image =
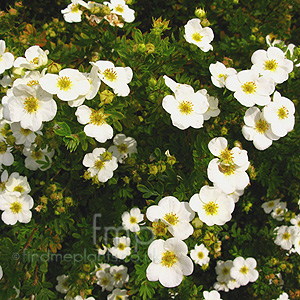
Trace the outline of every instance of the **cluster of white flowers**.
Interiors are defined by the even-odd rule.
[[[278,221],[282,221],[284,219],[284,215],[287,211],[286,205],[287,206],[286,202],[280,202],[281,199],[276,199],[274,200],[268,201],[262,204],[261,206],[264,210],[265,213],[270,214],[271,212],[271,216]]]
[[[211,79],[213,84],[220,88],[225,87],[234,92],[234,97],[243,105],[250,108],[246,112],[244,118],[245,124],[241,130],[246,140],[253,141],[254,146],[259,150],[264,150],[271,146],[273,141],[278,139],[284,136],[294,128],[294,117],[295,107],[293,102],[276,91],[275,90],[276,85],[281,83],[287,80],[290,72],[293,70],[293,62],[285,57],[285,53],[277,47],[271,46],[267,51],[263,50],[258,50],[253,53],[251,60],[253,64],[250,70],[243,70],[239,72],[232,68],[228,68],[220,62],[210,65],[209,69],[212,75]],[[262,111],[254,105],[264,106]],[[271,96],[274,92],[273,101],[271,101]]]
[[[227,292],[236,288],[246,285],[250,282],[254,282],[258,279],[259,275],[258,271],[256,269],[257,264],[255,259],[251,257],[245,259],[242,257],[237,257],[233,260],[222,261],[218,261],[215,269],[217,276],[217,281],[214,285],[214,288],[219,291],[223,291]]]
[[[26,176],[21,176],[16,172],[12,173],[9,177],[7,171],[4,171],[1,176],[1,181],[0,208],[3,212],[1,216],[4,223],[8,225],[15,225],[18,221],[22,223],[26,223],[30,222],[32,215],[30,210],[33,206],[34,202],[32,198],[29,194],[31,190]]]
[[[71,0],[71,4],[69,4],[66,8],[61,11],[66,22],[70,23],[77,22],[81,22],[82,18],[82,14],[84,9],[91,11],[95,11],[95,8],[103,9],[104,12],[104,7],[107,7],[109,13],[103,17],[98,17],[94,15],[87,16],[88,19],[95,20],[98,24],[104,19],[108,21],[111,26],[123,27],[124,25],[123,21],[129,23],[133,22],[135,18],[134,13],[135,13],[133,9],[129,8],[125,1],[126,0],[112,0],[109,2],[103,2],[103,4],[97,3],[93,1],[88,1],[88,3],[82,0]]]
[[[189,128],[187,127],[199,128],[203,127],[204,120],[208,120],[211,117],[216,117],[221,112],[218,108],[218,99],[207,94],[207,90],[203,89],[198,91],[195,93],[193,88],[189,85],[185,84],[180,84],[176,82],[164,74],[165,83],[172,91],[175,95],[168,95],[163,99],[162,104],[163,108],[171,115],[172,124],[182,130]]]

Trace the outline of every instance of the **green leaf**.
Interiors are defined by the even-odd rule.
[[[58,129],[54,129],[54,131],[57,135],[62,136],[67,136],[72,134],[70,127],[64,122],[59,122],[56,124],[60,127]]]

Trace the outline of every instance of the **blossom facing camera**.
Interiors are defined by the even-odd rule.
[[[124,259],[128,256],[129,256],[131,252],[130,243],[131,241],[129,237],[123,236],[121,237],[115,237],[113,240],[113,247],[109,248],[109,251],[111,254],[119,259]]]
[[[140,229],[140,227],[138,223],[142,222],[144,218],[144,217],[143,213],[142,215],[139,208],[135,207],[130,210],[130,212],[124,212],[121,217],[122,219],[122,226],[123,226],[125,230],[129,230],[132,232],[138,232]]]
[[[215,62],[217,63],[212,64],[209,66],[209,70],[212,76],[211,75],[211,80],[213,84],[217,87],[221,88],[225,87],[225,81],[227,78],[229,76],[237,73],[237,71],[233,68],[227,68],[224,64],[220,62]]]
[[[111,9],[111,13],[114,14],[119,15],[123,18],[125,22],[129,23],[133,22],[135,18],[134,14],[134,10],[128,7],[128,6],[124,0],[110,0],[110,2],[103,2],[104,5],[109,5],[107,6]]]
[[[10,69],[13,65],[14,61],[14,57],[12,53],[8,52],[5,52],[6,45],[4,40],[0,40],[0,74],[4,73],[5,70]]]
[[[210,44],[214,37],[214,34],[212,29],[208,27],[203,28],[200,23],[201,23],[200,19],[196,18],[189,20],[185,26],[185,32],[184,37],[188,43],[190,43],[194,44],[199,47],[202,51],[207,52],[210,50],[213,50],[213,48]]]
[[[192,250],[191,251],[190,255],[193,260],[195,263],[200,265],[200,266],[208,264],[210,260],[210,259],[209,255],[208,257],[209,251],[204,245],[205,244],[201,244],[199,245],[195,245],[195,248]]]
[[[192,260],[187,256],[188,251],[188,247],[183,241],[176,238],[171,238],[165,241],[161,239],[156,240],[151,243],[148,249],[148,255],[152,262],[150,264],[147,268],[146,273],[147,279],[150,281],[158,281],[165,287],[169,288],[179,286],[183,279],[183,275],[187,276],[192,274],[194,268]]]

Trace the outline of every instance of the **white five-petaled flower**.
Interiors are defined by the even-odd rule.
[[[236,257],[233,261],[233,265],[231,269],[230,268],[230,273],[231,277],[237,281],[240,285],[246,285],[250,282],[254,282],[258,279],[259,275],[258,271],[255,269],[257,264],[256,260],[254,258],[250,257],[246,259],[242,257]]]
[[[233,265],[232,260],[229,260],[225,261],[219,260],[216,265],[215,269],[217,276],[217,281],[219,282],[223,282],[227,284],[228,282],[232,280],[232,278],[230,274],[230,271]]]
[[[112,138],[113,136],[113,129],[106,121],[107,115],[101,109],[97,110],[92,109],[85,105],[81,105],[76,110],[75,114],[79,123],[85,125],[84,129],[85,135],[95,138],[98,142],[103,143]]]
[[[132,79],[133,75],[132,69],[129,67],[115,67],[113,63],[109,61],[104,61],[100,60],[95,62],[90,62],[93,66],[97,67],[98,71],[98,75],[101,80],[102,81],[107,85],[113,89],[117,96],[123,96],[123,97],[127,96],[130,92],[130,90],[128,84]]]
[[[153,205],[149,207],[146,212],[146,217],[152,222],[156,221],[161,220],[166,224],[169,232],[176,238],[183,240],[187,238],[192,235],[194,230],[192,225],[189,222],[193,219],[195,214],[190,208],[187,202],[181,202],[176,198],[172,196],[166,196],[159,201],[158,205]]]
[[[41,72],[37,70],[26,71],[24,76],[23,76],[20,78],[15,79],[13,83],[13,87],[14,87],[20,84],[24,84],[30,87],[32,87],[38,85],[39,85],[39,81],[45,74],[47,69],[45,67]]]
[[[5,52],[6,45],[4,40],[0,40],[0,74],[4,73],[5,70],[10,69],[13,65],[14,61],[14,57],[12,53],[8,52]]]
[[[123,226],[125,230],[129,230],[132,232],[138,232],[140,229],[140,227],[138,223],[142,222],[144,218],[144,214],[141,213],[139,208],[135,207],[130,210],[130,212],[124,212],[121,217],[122,219],[122,226]]]
[[[214,34],[212,29],[208,27],[202,28],[201,24],[200,23],[200,19],[196,18],[189,20],[185,26],[185,31],[184,38],[185,38],[187,42],[197,45],[202,51],[207,52],[214,49],[213,48],[211,44],[210,44],[214,37]]]
[[[235,206],[233,198],[223,193],[219,188],[215,187],[211,187],[206,185],[201,188],[199,193],[194,194],[191,198],[189,204],[193,211],[197,212],[200,220],[205,223],[209,226],[218,225],[222,226],[232,218],[231,214],[233,211]]]
[[[112,276],[113,283],[115,287],[119,288],[123,286],[129,280],[129,276],[127,272],[128,270],[128,268],[127,267],[123,265],[118,265],[120,266],[112,266],[109,271]]]
[[[209,251],[203,244],[198,245],[196,244],[194,249],[192,250],[191,251],[190,255],[193,260],[195,263],[200,265],[200,266],[208,264],[210,260],[210,259],[209,255],[208,257]]]
[[[272,132],[276,135],[280,137],[284,136],[293,129],[295,121],[294,112],[295,114],[295,106],[293,102],[289,99],[285,97],[282,97],[280,93],[276,91],[273,96],[273,101],[263,108],[263,116],[270,125]]]
[[[227,68],[224,64],[220,62],[215,62],[217,63],[212,64],[209,66],[209,70],[212,76],[211,75],[211,80],[213,84],[217,87],[221,88],[225,87],[225,81],[227,78],[229,76],[237,73],[237,71],[233,68]]]
[[[102,292],[106,290],[108,291],[112,291],[114,287],[114,281],[112,275],[106,270],[98,270],[96,273],[97,280],[97,284],[102,287]]]
[[[264,150],[272,145],[273,140],[277,140],[280,138],[272,132],[270,124],[265,120],[262,113],[258,107],[250,107],[245,113],[244,120],[245,124],[242,128],[242,132],[246,140],[253,141],[253,145],[259,150]]]
[[[277,202],[274,207],[272,213],[271,211],[271,216],[275,219],[279,221],[282,221],[284,219],[284,215],[287,211],[288,210],[286,206],[287,206],[286,202]]]
[[[261,206],[264,210],[264,212],[268,214],[272,212],[276,207],[278,203],[279,203],[281,199],[277,199],[269,201],[263,203]]]
[[[274,92],[275,88],[274,81],[270,77],[264,76],[260,76],[259,73],[253,70],[244,70],[235,74],[228,76],[225,82],[226,87],[230,90],[235,92],[234,97],[243,105],[247,107],[255,106],[255,104],[263,106],[269,104],[271,101],[270,95]]]
[[[32,131],[36,131],[40,129],[42,125],[42,122],[51,120],[55,117],[57,110],[57,106],[55,101],[53,100],[52,95],[45,91],[38,85],[32,86],[32,87],[23,84],[19,84],[13,88],[13,96],[8,99],[8,107],[10,119],[13,122],[20,122],[21,127],[24,129],[28,129]]]
[[[173,125],[177,127],[182,130],[189,128],[187,127],[199,128],[203,127],[204,118],[204,114],[207,110],[209,108],[209,104],[205,95],[200,91],[194,92],[194,90],[191,86],[184,84],[170,85],[167,79],[165,79],[171,87],[175,94],[175,98],[173,95],[168,95],[163,99],[162,104],[163,108],[170,114]]]
[[[58,282],[56,286],[55,287],[58,292],[63,293],[64,293],[64,294],[68,292],[70,288],[70,286],[68,282],[68,280],[69,276],[64,274],[63,275],[57,276],[56,279]]]
[[[106,151],[106,149],[104,148],[95,148],[92,153],[89,153],[85,155],[83,161],[83,165],[88,168],[88,172],[90,173],[92,177],[97,175],[98,180],[101,182],[105,182],[109,180],[113,175],[113,171],[117,169],[118,165],[116,157],[112,156],[110,152]]]
[[[37,134],[42,135],[42,131],[38,130],[34,132],[33,131],[29,129],[25,129],[21,127],[20,122],[15,122],[10,125],[11,127],[12,134],[15,138],[15,144],[18,145],[23,145],[27,148],[29,148],[33,143],[34,142],[37,135]]]
[[[137,143],[135,139],[131,137],[127,137],[123,134],[117,134],[113,139],[113,145],[108,148],[108,151],[112,152],[113,155],[117,157],[119,163],[124,163],[126,158],[131,156],[130,155],[133,153],[137,153],[137,148],[136,150]]]
[[[30,210],[34,204],[32,197],[27,194],[13,193],[4,193],[0,195],[0,210],[4,210],[1,217],[4,223],[8,225],[14,225],[18,221],[22,223],[27,223],[31,221],[32,214]]]
[[[88,4],[81,0],[71,0],[71,4],[68,5],[65,9],[61,10],[61,12],[66,22],[70,23],[77,22],[81,22],[82,9],[81,11],[80,9],[80,5],[84,6],[84,7],[88,8]]]
[[[47,56],[49,52],[48,50],[42,50],[39,46],[35,45],[36,46],[32,46],[25,51],[25,57],[19,57],[15,60],[14,65],[14,67],[20,67],[25,68],[31,70],[37,69],[47,64],[48,60]]]
[[[285,54],[282,50],[277,47],[269,47],[266,51],[261,49],[254,52],[251,58],[253,64],[252,69],[258,71],[261,75],[265,75],[271,77],[276,84],[281,83],[287,80],[290,72],[293,70],[293,62],[290,60],[285,58]]]
[[[296,231],[297,232],[300,234],[300,214],[297,215],[293,218],[290,220],[291,224],[292,224]]]
[[[90,83],[88,79],[81,73],[76,69],[67,68],[60,71],[58,75],[49,73],[42,77],[39,81],[42,88],[49,93],[53,94],[57,94],[58,98],[64,101],[71,101],[77,99],[81,95],[86,95],[90,90]]]
[[[104,5],[109,5],[107,6],[111,9],[111,13],[114,14],[119,15],[123,18],[125,22],[129,23],[133,22],[135,18],[134,14],[134,10],[129,8],[125,1],[123,0],[110,0],[110,2],[103,2]]]
[[[204,300],[222,300],[220,295],[218,291],[214,290],[210,291],[209,293],[209,291],[205,291],[203,292]]]
[[[30,193],[31,189],[26,176],[20,176],[20,174],[16,172],[13,172],[8,178],[5,183],[5,188],[4,192],[9,193],[13,193],[18,196],[23,195]]]
[[[127,291],[126,289],[122,289],[122,290],[118,288],[117,288],[113,290],[112,293],[107,296],[107,300],[124,300],[128,299],[129,296],[127,295]]]
[[[129,256],[131,252],[130,243],[131,241],[129,237],[123,236],[121,237],[115,237],[113,240],[113,244],[114,246],[108,249],[111,254],[119,259],[124,259],[128,256]]]
[[[52,162],[52,158],[54,155],[54,151],[53,149],[49,151],[47,146],[43,149],[39,149],[33,144],[28,148],[24,148],[22,153],[26,156],[25,161],[25,167],[30,170],[34,171],[38,169],[42,171],[44,171],[48,170],[51,166]],[[42,164],[38,163],[40,162],[45,162]]]
[[[289,300],[289,297],[287,293],[284,292],[276,299],[273,300]]]
[[[183,241],[176,238],[171,238],[165,241],[161,239],[153,241],[150,245],[148,249],[148,255],[152,262],[151,262],[146,271],[146,275],[149,281],[158,281],[165,287],[176,287],[181,283],[183,279],[183,275],[187,276],[192,274],[194,268],[192,260],[187,256],[188,251],[188,247]]]
[[[283,226],[278,227],[274,230],[276,234],[275,243],[276,244],[280,246],[284,249],[286,250],[290,250],[292,248],[294,239],[297,233],[297,231],[294,226],[287,226],[283,225]]]

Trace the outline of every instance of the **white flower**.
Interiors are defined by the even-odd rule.
[[[259,108],[255,107],[250,107],[245,113],[244,120],[245,124],[242,128],[242,132],[246,140],[253,141],[253,145],[259,150],[264,150],[272,145],[273,140],[277,140],[280,138],[272,132],[270,124],[265,120],[262,113]]]
[[[128,269],[126,266],[122,265],[119,266],[112,266],[110,269],[110,273],[112,277],[114,286],[119,288],[123,286],[124,284],[128,282],[129,278],[128,272],[127,274]]]
[[[13,87],[14,87],[20,84],[24,84],[30,87],[32,87],[38,85],[39,85],[39,81],[45,74],[47,69],[45,67],[42,71],[42,72],[36,70],[30,71],[26,71],[24,76],[20,77],[22,78],[17,78],[13,83]]]
[[[5,192],[10,193],[18,193],[17,196],[22,195],[24,195],[30,193],[31,189],[26,176],[20,176],[19,173],[15,172],[13,172],[9,177],[5,183]]]
[[[219,281],[215,282],[213,285],[213,288],[218,291],[223,291],[228,292],[229,290],[229,289],[226,283],[224,282],[217,282]]]
[[[42,88],[49,93],[53,94],[57,94],[58,98],[64,101],[69,101],[77,99],[81,95],[86,95],[90,90],[90,83],[88,79],[81,73],[76,69],[67,68],[60,71],[58,75],[49,73],[42,77],[39,81]]]
[[[130,91],[128,84],[132,79],[133,75],[132,69],[129,67],[115,67],[113,63],[109,61],[104,61],[100,60],[96,62],[91,62],[92,65],[98,68],[98,75],[101,80],[107,85],[113,89],[115,94],[118,96],[120,96],[124,97],[129,95]]]
[[[294,248],[296,252],[300,255],[300,235],[298,234],[294,237],[293,244]]]
[[[108,117],[101,109],[97,110],[92,109],[85,105],[81,105],[76,110],[75,114],[79,123],[85,125],[84,129],[85,135],[95,138],[98,142],[103,143],[112,138],[113,136],[113,128],[108,124],[107,124],[105,119]]]
[[[118,166],[116,157],[112,156],[110,152],[107,152],[105,148],[95,148],[92,153],[89,153],[85,155],[83,161],[83,165],[88,168],[88,173],[89,171],[92,177],[97,175],[99,181],[101,182],[105,182],[109,180],[113,175],[113,171],[117,169]]]
[[[29,129],[33,131],[37,131],[41,128],[42,122],[52,120],[55,116],[57,111],[57,107],[56,102],[52,99],[52,95],[46,92],[39,86],[35,86],[31,87],[23,84],[19,84],[13,88],[13,96],[9,98],[8,103],[8,108],[11,122],[20,122],[21,127],[25,129]]]
[[[57,276],[56,279],[58,282],[58,283],[55,287],[58,292],[63,293],[67,293],[69,291],[70,287],[69,282],[68,284],[68,279],[69,277],[70,276],[62,274],[64,275]]]
[[[185,26],[185,31],[184,38],[185,38],[187,42],[197,45],[202,51],[207,52],[210,50],[213,50],[213,48],[210,44],[214,37],[214,34],[212,29],[208,27],[202,28],[202,27],[200,23],[200,19],[195,18],[190,20],[189,20]]]
[[[67,6],[68,7],[62,10],[61,11],[66,22],[72,23],[75,22],[80,22],[81,20],[82,11],[79,9],[80,5],[87,7],[87,5],[84,1],[80,0],[71,0],[72,3]]]
[[[176,238],[171,238],[165,241],[161,239],[153,241],[150,245],[148,249],[148,255],[152,262],[150,264],[147,268],[146,273],[147,279],[150,281],[158,281],[165,287],[176,287],[181,283],[183,279],[183,275],[187,276],[192,274],[194,268],[192,260],[187,256],[188,251],[188,247],[183,241]]]
[[[168,231],[176,238],[183,240],[187,238],[192,235],[194,230],[192,225],[189,222],[193,219],[195,214],[190,208],[187,202],[181,202],[176,198],[172,196],[168,196],[163,198],[159,201],[158,205],[153,205],[149,207],[146,212],[146,216],[151,222],[161,220],[168,225]]]
[[[38,130],[34,132],[33,131],[29,129],[25,129],[21,127],[20,122],[16,122],[9,125],[11,126],[12,134],[15,138],[15,144],[18,145],[23,145],[27,148],[29,148],[35,140],[37,134],[42,135],[42,131]]]
[[[132,232],[137,232],[140,230],[140,226],[137,224],[143,221],[144,215],[142,214],[141,213],[139,208],[135,207],[130,210],[130,212],[124,212],[121,217],[122,219],[122,226],[123,226],[125,230],[129,230]]]
[[[16,194],[10,193],[11,194],[5,193],[0,195],[0,209],[4,211],[1,217],[4,223],[8,225],[14,225],[18,221],[22,223],[27,223],[31,221],[32,214],[30,210],[34,204],[32,197],[26,194],[24,195],[16,196]]]
[[[108,291],[112,291],[114,287],[114,282],[113,278],[111,274],[105,270],[100,270],[96,272],[97,282],[98,285],[102,287],[102,292],[106,290]]]
[[[20,67],[25,68],[31,70],[37,69],[47,64],[48,60],[47,54],[48,55],[49,54],[49,50],[42,50],[39,46],[35,45],[36,46],[32,46],[25,51],[25,58],[23,57],[19,57],[15,60],[14,65],[14,67]]]
[[[289,300],[289,297],[287,293],[283,292],[276,300]]]
[[[274,206],[272,213],[271,211],[271,216],[276,219],[276,220],[281,221],[284,219],[284,215],[287,211],[286,204],[286,202],[279,202],[275,204],[275,208]]]
[[[129,296],[127,294],[127,290],[123,289],[121,290],[118,288],[117,288],[112,291],[112,294],[110,294],[107,296],[107,300],[124,300],[128,299]]]
[[[242,257],[236,257],[233,261],[233,265],[231,269],[230,270],[230,274],[232,278],[236,280],[239,284],[243,285],[243,286],[248,284],[250,282],[254,282],[258,279],[259,275],[258,271],[255,269],[257,264],[256,260],[255,259],[251,257],[246,259],[246,260]]]
[[[275,243],[276,244],[280,246],[284,249],[286,250],[290,250],[291,249],[293,245],[293,241],[296,235],[296,231],[294,227],[295,226],[287,226],[283,225],[283,226],[278,227],[274,230],[276,234]]]
[[[276,91],[274,94],[272,102],[263,108],[263,116],[268,123],[270,123],[272,132],[276,135],[280,137],[284,136],[293,129],[295,121],[294,112],[295,114],[295,106],[293,102],[286,97],[282,97],[280,93]]]
[[[207,110],[209,108],[209,104],[205,95],[203,95],[201,91],[194,92],[194,89],[190,86],[185,84],[183,85],[178,85],[175,89],[175,97],[172,95],[168,95],[163,99],[162,104],[163,108],[171,115],[172,124],[182,130],[189,128],[187,127],[199,128],[203,127],[204,118],[203,115]],[[174,88],[172,85],[172,90]]]
[[[83,297],[79,295],[75,297],[74,300],[95,300],[95,298],[93,297],[83,298]]]
[[[46,145],[46,148],[42,149],[37,149],[37,148],[34,144],[29,147],[31,148],[24,148],[22,153],[26,156],[25,161],[25,167],[30,170],[34,171],[38,169],[42,171],[44,171],[48,170],[51,166],[52,162],[52,158],[54,154],[54,150],[52,150],[48,151],[48,147]],[[37,161],[45,162],[41,164]]]
[[[214,290],[213,290],[209,292],[207,291],[205,291],[203,292],[204,300],[222,300],[220,295],[218,291]]]
[[[293,69],[293,62],[290,60],[285,58],[285,53],[280,49],[276,47],[269,47],[266,51],[261,49],[254,52],[251,58],[253,64],[252,68],[257,71],[262,75],[270,76],[277,84],[283,82],[287,80],[289,75],[288,75]]]
[[[112,152],[113,155],[117,157],[119,163],[124,163],[126,158],[131,156],[132,153],[136,153],[137,151],[136,147],[137,143],[135,139],[131,137],[127,137],[123,134],[117,134],[113,140],[113,144],[115,145],[108,147],[108,151]]]
[[[291,219],[290,221],[293,226],[294,224],[293,228],[294,227],[296,231],[300,234],[300,214],[298,214],[298,215]]]
[[[260,77],[259,73],[252,70],[243,70],[236,74],[231,75],[227,78],[225,82],[226,86],[229,90],[234,91],[234,96],[243,106],[250,107],[256,104],[261,106],[269,104],[271,101],[270,95],[274,92],[275,88],[274,81],[270,77],[264,76]]]
[[[1,265],[0,267],[0,281],[2,279],[3,275],[3,271]]]
[[[203,115],[203,117],[205,121],[210,119],[211,117],[215,117],[219,115],[220,113],[220,109],[218,107],[218,99],[215,97],[208,95],[207,94],[207,98],[209,106],[207,110]]]
[[[218,225],[222,226],[232,218],[231,214],[234,209],[234,203],[233,198],[223,193],[219,188],[206,185],[201,188],[199,193],[193,195],[190,200],[189,204],[192,210],[197,212],[200,220],[205,223],[209,226]]]
[[[113,240],[113,247],[109,248],[109,251],[111,254],[119,259],[124,259],[128,256],[129,256],[131,252],[130,243],[131,242],[129,237],[123,236],[121,237],[115,237]]]
[[[103,2],[104,5],[109,5],[107,6],[111,9],[111,13],[122,16],[122,17],[124,20],[124,21],[129,23],[133,22],[135,18],[134,14],[134,10],[129,8],[125,1],[123,0],[110,0],[110,2]]]
[[[218,262],[217,260],[217,264],[215,268],[215,269],[217,276],[217,281],[220,282],[224,282],[227,284],[230,280],[231,282],[232,278],[230,274],[230,271],[233,265],[232,260],[223,261],[219,260]]]
[[[261,206],[264,210],[264,212],[268,214],[272,212],[276,207],[278,203],[279,203],[281,199],[277,199],[269,201],[263,203]]]
[[[10,69],[13,65],[14,61],[14,57],[12,53],[8,52],[5,52],[6,45],[4,40],[0,40],[0,74],[4,73],[5,70]]]
[[[9,146],[3,141],[4,142],[0,142],[0,171],[2,167],[2,165],[9,166],[11,166],[12,165],[14,161],[14,157],[11,152],[13,149],[13,148]]]
[[[193,259],[195,263],[200,265],[200,266],[208,264],[210,260],[210,259],[209,255],[208,257],[209,251],[203,244],[198,245],[196,244],[194,249],[192,250],[191,251],[190,255],[192,259]]]
[[[210,64],[209,69],[210,72],[212,76],[211,75],[211,80],[213,84],[217,87],[221,88],[225,87],[225,81],[229,75],[232,75],[237,73],[237,71],[233,68],[226,68],[226,67],[223,63],[219,62],[217,62],[213,64]]]

